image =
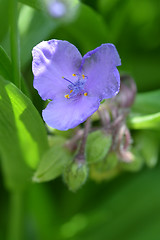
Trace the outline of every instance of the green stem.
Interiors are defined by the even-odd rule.
[[[10,204],[10,219],[9,224],[8,239],[6,240],[21,240],[22,238],[22,226],[23,208],[23,200],[22,193],[11,193]]]
[[[18,87],[21,88],[21,84],[20,69],[20,54],[19,41],[18,24],[18,5],[17,0],[10,0],[10,20],[10,34],[11,52],[12,66],[13,80],[14,84]]]

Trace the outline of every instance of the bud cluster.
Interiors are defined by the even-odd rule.
[[[112,99],[103,103],[100,107],[98,111],[93,115],[92,120],[100,120],[102,125],[95,126],[84,128],[84,130],[80,129],[74,137],[75,138],[68,141],[66,145],[70,150],[75,149],[76,143],[78,144],[81,138],[80,148],[78,148],[76,157],[73,159],[72,163],[66,169],[64,176],[64,180],[67,184],[71,190],[76,190],[84,183],[87,178],[88,170],[91,178],[96,180],[109,179],[115,176],[119,173],[124,169],[133,171],[138,170],[142,166],[142,162],[140,157],[137,153],[133,148],[131,135],[126,123],[126,119],[130,111],[129,110],[133,103],[136,95],[136,86],[133,79],[129,76],[125,75],[121,77],[121,86],[119,94]]]

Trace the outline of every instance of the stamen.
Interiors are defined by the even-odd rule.
[[[70,93],[74,92],[72,91],[74,90],[70,90]]]
[[[76,76],[76,74],[72,74],[72,76]]]
[[[65,98],[69,99],[69,94],[67,94],[66,93]]]
[[[85,75],[83,73],[82,76],[83,80],[85,77]]]
[[[76,85],[69,80],[62,76],[63,79],[69,82],[75,86]]]
[[[86,92],[85,91],[84,96],[87,96],[89,94]]]

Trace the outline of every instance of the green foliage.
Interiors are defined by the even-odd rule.
[[[8,30],[9,26],[9,10],[8,8],[9,0],[0,0],[0,22],[4,24],[1,24],[0,33],[0,40],[1,42],[4,38]]]
[[[66,140],[65,138],[60,137],[56,136],[58,137],[54,137],[52,141],[52,146],[44,155],[34,175],[33,180],[33,181],[38,182],[42,182],[52,180],[61,175],[64,169],[66,164],[67,164],[71,157],[64,145]]]
[[[160,129],[160,100],[159,102],[160,96],[160,90],[155,90],[157,91],[152,91],[150,92],[137,94],[135,102],[132,109],[133,109],[133,117],[131,113],[131,115],[128,122],[130,127],[130,128],[135,129]]]
[[[137,149],[132,149],[131,153],[133,154],[133,160],[130,162],[120,162],[120,168],[123,168],[121,169],[129,171],[133,172],[136,172],[140,170],[140,168],[141,170],[144,164],[144,160],[143,158]]]
[[[20,0],[18,1],[29,6],[38,10],[44,11],[44,1],[42,0]]]
[[[159,131],[160,127],[160,113],[154,113],[156,114],[152,114],[143,116],[134,116],[129,119],[128,123],[130,128],[133,129],[158,129]]]
[[[136,134],[135,138],[134,138],[137,150],[138,151],[139,151],[142,156],[144,160],[144,161],[148,167],[155,167],[158,161],[159,147],[159,136],[158,136],[156,131],[140,131],[140,132]]]
[[[18,89],[11,83],[2,79],[2,76],[0,79],[0,145],[0,149],[2,164],[6,185],[10,190],[20,189],[31,180],[31,169],[34,169],[47,148],[47,139],[45,130],[41,119],[37,111],[34,107],[30,100]]]
[[[97,47],[103,43],[106,42],[107,38],[107,29],[105,24],[103,20],[99,14],[98,14],[90,8],[85,5],[81,4],[80,10],[78,14],[78,17],[73,20],[70,24],[64,25],[63,24],[60,28],[59,27],[55,33],[58,39],[65,39],[73,43],[78,47],[82,54],[84,54],[90,50],[91,50]],[[55,35],[53,35],[53,39],[54,37]]]
[[[132,111],[136,113],[145,114],[152,114],[160,112],[160,90],[154,90],[156,91],[152,91],[143,93],[138,93],[136,97],[135,102],[132,108]]]
[[[21,61],[22,67],[28,63],[31,59],[31,52],[34,46],[49,36],[51,32],[54,32],[57,27],[58,27],[60,23],[55,21],[42,13],[42,12],[37,11],[33,11],[33,9],[26,7],[28,6],[23,6],[22,11],[22,15],[20,15],[20,19],[19,20],[22,25],[20,25],[20,29],[21,47]]]
[[[112,142],[112,138],[111,135],[107,135],[101,131],[99,130],[97,131],[93,131],[95,132],[90,133],[87,139],[86,148],[86,158],[88,163],[93,163],[101,161],[105,157],[109,150]]]
[[[6,79],[8,79],[6,80],[12,79],[12,69],[11,62],[4,49],[0,46],[0,75]]]

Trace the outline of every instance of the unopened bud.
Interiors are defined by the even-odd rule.
[[[63,175],[64,179],[64,181],[68,186],[70,190],[74,192],[78,190],[85,182],[87,178],[88,174],[88,168],[86,163],[82,161],[75,161],[71,163],[66,167],[66,168]]]
[[[125,108],[129,108],[133,103],[135,99],[136,93],[137,90],[136,85],[133,79],[134,78],[132,78],[128,75],[122,75],[121,78],[121,83],[120,90],[119,94],[115,97],[115,101],[117,102],[120,107]]]

